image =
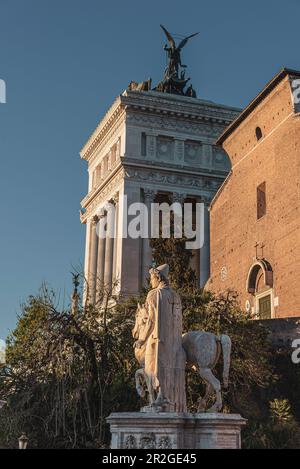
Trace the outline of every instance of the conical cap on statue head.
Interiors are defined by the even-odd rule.
[[[150,270],[150,274],[152,270],[158,273],[163,276],[163,277],[167,279],[169,274],[169,265],[165,264],[164,264],[160,266]]]

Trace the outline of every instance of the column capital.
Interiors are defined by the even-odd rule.
[[[117,192],[110,198],[112,199],[109,199],[108,203],[114,205],[114,206],[118,204],[119,200],[119,192]]]
[[[91,219],[92,225],[97,225],[97,224],[99,221],[99,217],[98,215],[94,215]]]
[[[203,204],[207,207],[209,207],[212,200],[210,197],[205,196],[201,196],[200,202],[205,203]]]
[[[106,212],[102,213],[99,217],[99,220],[103,220],[105,217],[106,219],[107,213],[108,212]]]
[[[115,205],[119,203],[119,192],[116,192],[113,197],[113,200]]]
[[[150,189],[145,189],[143,190],[144,194],[144,199],[147,204],[147,202],[149,203],[153,202],[157,193],[157,191]]]
[[[178,203],[183,204],[187,197],[187,194],[185,193],[181,193],[173,192],[172,197],[173,203]]]

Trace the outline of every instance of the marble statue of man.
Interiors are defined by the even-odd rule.
[[[153,406],[159,408],[166,412],[186,412],[185,367],[186,360],[185,353],[182,346],[182,308],[180,298],[176,292],[170,288],[168,279],[169,265],[164,265],[149,270],[152,289],[148,294],[145,305],[148,313],[148,330],[145,357],[145,373],[157,397]]]

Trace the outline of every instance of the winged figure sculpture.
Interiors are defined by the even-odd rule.
[[[186,44],[187,44],[188,40],[195,36],[199,34],[199,32],[193,34],[188,36],[181,41],[177,47],[175,41],[172,36],[163,25],[160,25],[166,36],[168,40],[169,44],[164,46],[164,50],[166,50],[168,54],[169,61],[168,68],[168,75],[171,76],[175,74],[178,78],[179,66],[186,69],[186,66],[182,64],[181,59],[181,51]]]

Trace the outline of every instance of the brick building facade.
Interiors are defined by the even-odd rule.
[[[300,213],[300,109],[298,101],[300,101],[300,72],[284,69],[276,76],[225,131],[218,140],[217,144],[222,146],[228,154],[233,168],[213,200],[210,207],[211,255],[211,275],[207,287],[218,293],[233,288],[239,293],[242,306],[256,317],[264,319],[271,318],[300,316]]]

